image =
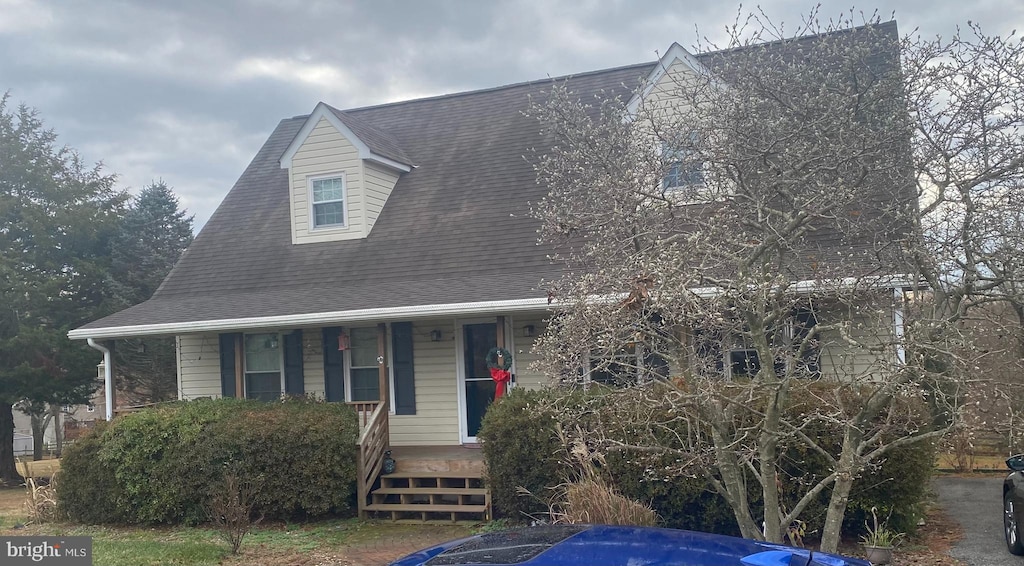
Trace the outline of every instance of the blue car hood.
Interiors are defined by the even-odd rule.
[[[643,527],[591,526],[578,527],[566,532],[567,538],[554,540],[551,544],[539,546],[527,540],[534,531],[523,529],[506,533],[493,533],[451,542],[419,552],[395,562],[393,566],[409,566],[454,564],[488,566],[518,564],[524,566],[833,566],[871,566],[867,561],[794,548],[733,537],[688,531]],[[496,550],[492,553],[484,551],[490,546]],[[475,550],[466,553],[467,547]],[[518,555],[519,559],[507,559]]]

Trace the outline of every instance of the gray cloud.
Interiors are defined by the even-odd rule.
[[[720,43],[737,13],[737,6],[693,1],[618,0],[422,1],[409,0],[349,1],[284,0],[151,2],[122,0],[115,2],[0,0],[0,90],[10,90],[14,100],[36,107],[65,143],[120,175],[122,185],[136,190],[160,177],[170,184],[202,225],[280,119],[309,112],[319,100],[344,108],[498,85],[652,60],[675,40],[689,48],[701,35]],[[906,0],[880,10],[886,20],[894,8],[903,33],[918,27],[924,35],[949,35],[968,20],[980,22],[990,33],[1007,33],[1024,22],[1024,4],[1016,0],[985,0],[970,2]],[[794,31],[810,3],[784,0],[767,0],[761,4],[772,18]],[[826,6],[819,15],[825,19],[839,15],[842,8]]]

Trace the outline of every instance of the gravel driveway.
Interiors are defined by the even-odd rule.
[[[952,556],[971,566],[1024,566],[1024,557],[1013,556],[1007,551],[1002,530],[1002,494],[1001,487],[1003,475],[993,477],[973,478],[942,477],[936,479],[934,484],[940,503],[947,513],[964,528],[964,538],[949,552]]]

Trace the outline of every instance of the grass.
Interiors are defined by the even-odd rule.
[[[463,526],[397,525],[386,522],[362,521],[353,518],[324,520],[315,522],[262,524],[247,536],[238,556],[231,556],[229,547],[212,528],[200,527],[155,527],[78,525],[63,523],[27,524],[26,492],[23,488],[0,489],[0,535],[52,535],[93,537],[95,563],[112,566],[159,565],[191,566],[260,564],[270,566],[292,566],[341,563],[359,566],[378,564],[430,545],[470,534],[472,528]],[[390,545],[391,550],[377,548]],[[381,555],[390,551],[392,556]]]

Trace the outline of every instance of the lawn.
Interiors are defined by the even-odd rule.
[[[376,566],[413,551],[440,542],[469,535],[474,527],[462,525],[408,525],[352,519],[339,519],[297,524],[262,524],[245,539],[239,556],[231,556],[228,545],[211,529],[199,527],[115,527],[74,525],[58,523],[26,526],[26,492],[22,489],[0,489],[0,535],[56,535],[93,537],[95,564],[101,566],[187,565],[192,566],[258,564],[272,566]]]

